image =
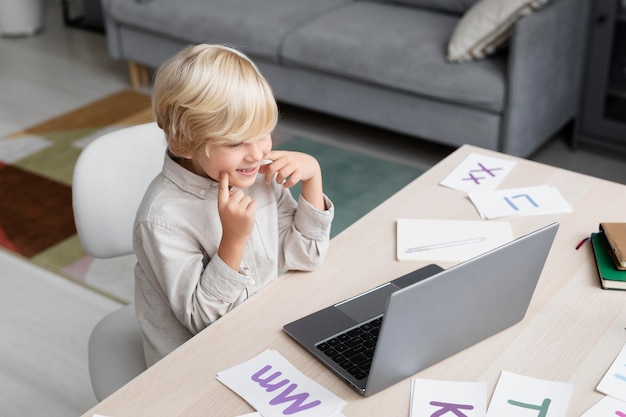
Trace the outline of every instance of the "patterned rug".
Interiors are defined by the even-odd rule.
[[[76,234],[71,202],[71,181],[74,164],[82,149],[95,138],[105,133],[122,127],[151,121],[148,96],[130,90],[117,93],[55,118],[0,139],[0,247],[24,258],[39,266],[83,284],[110,297],[124,301],[132,300],[132,268],[134,261],[133,256],[107,260],[94,259],[86,254]],[[297,150],[309,153],[317,158],[323,170],[325,191],[337,207],[332,231],[333,237],[422,173],[418,169],[342,148],[289,132],[279,125],[273,137],[275,148]]]

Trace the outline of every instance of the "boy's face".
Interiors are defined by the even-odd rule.
[[[219,180],[220,172],[225,171],[229,174],[229,185],[239,188],[245,188],[251,186],[255,181],[261,163],[267,154],[271,151],[272,145],[271,135],[268,135],[250,143],[244,142],[233,144],[218,145],[211,148],[211,157],[209,157],[203,152],[191,159],[191,165],[192,171],[199,175],[207,176],[215,180]]]

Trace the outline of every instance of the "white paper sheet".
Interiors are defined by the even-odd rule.
[[[515,161],[499,158],[492,157],[475,153],[471,153],[439,184],[447,187],[462,191],[482,191],[495,189],[509,173],[515,165]]]
[[[437,416],[448,416],[485,417],[487,396],[486,389],[486,382],[465,382],[419,379],[412,379],[409,417]]]
[[[464,261],[495,248],[513,239],[510,222],[478,220],[471,221],[430,219],[402,219],[397,219],[397,259],[401,261]]]
[[[541,415],[547,417],[566,417],[573,390],[573,384],[565,382],[553,382],[520,375],[505,371],[502,371],[488,408],[487,417],[525,417]]]
[[[571,205],[567,202],[556,188],[546,185],[538,186],[480,192],[473,192],[467,193],[470,199],[477,209],[482,218],[490,219],[511,216],[522,216],[572,212]]]
[[[282,417],[287,416],[310,417],[325,417],[338,416],[346,402],[299,371],[279,353],[273,350],[267,350],[255,357],[234,367],[218,373],[217,379],[243,398],[264,417]]]
[[[626,417],[626,402],[607,396],[605,397],[584,413],[581,417]]]
[[[618,399],[622,401],[626,401],[626,345],[624,345],[616,358],[598,385],[597,390],[602,393]]]

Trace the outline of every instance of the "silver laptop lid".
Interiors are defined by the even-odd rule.
[[[496,333],[520,321],[525,315],[558,228],[558,224],[554,223],[488,252],[393,293],[389,298],[364,395],[371,395]]]

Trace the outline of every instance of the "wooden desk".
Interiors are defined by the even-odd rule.
[[[301,371],[348,402],[344,410],[345,416],[408,416],[410,384],[409,378],[371,397],[362,398],[303,350],[281,330],[284,324],[318,309],[349,297],[422,266],[418,263],[400,263],[395,260],[395,220],[400,217],[478,220],[477,212],[464,193],[437,185],[472,151],[519,161],[499,188],[508,188],[546,184],[557,187],[574,209],[573,213],[509,218],[515,238],[557,220],[561,225],[526,317],[522,322],[417,374],[418,377],[456,381],[487,381],[489,398],[502,370],[542,379],[573,382],[574,392],[568,415],[577,417],[604,396],[594,391],[596,386],[626,341],[626,292],[600,290],[591,249],[587,244],[578,251],[574,248],[580,240],[596,230],[600,221],[626,221],[626,186],[469,146],[463,146],[332,240],[328,259],[322,268],[312,273],[288,273],[86,413],[90,417],[95,413],[116,417],[236,416],[253,411],[243,400],[216,380],[215,373],[241,363],[269,348],[277,350]]]

